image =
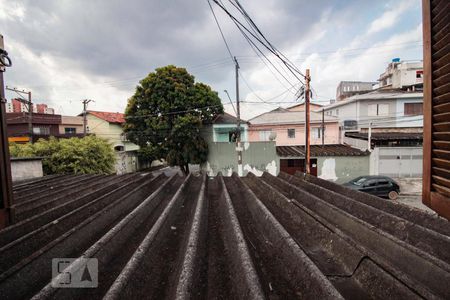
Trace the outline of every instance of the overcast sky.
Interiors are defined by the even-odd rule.
[[[0,33],[4,35],[6,48],[14,64],[5,74],[6,85],[32,91],[33,102],[46,103],[59,113],[73,115],[80,113],[82,108],[81,100],[87,98],[95,100],[88,108],[95,110],[123,112],[128,98],[132,95],[139,80],[158,67],[170,64],[184,67],[200,81],[208,84],[219,93],[227,112],[234,112],[224,91],[228,90],[235,99],[234,66],[225,47],[206,0],[82,0],[78,1],[60,0],[19,1],[13,0],[0,0]],[[404,60],[422,60],[421,0],[390,1],[352,0],[240,0],[243,6],[269,40],[302,70],[310,67],[315,100],[323,104],[335,97],[336,85],[343,80],[375,81],[393,57],[398,57]],[[288,106],[297,99],[287,88],[288,84],[258,58],[228,17],[213,4],[216,13],[233,55],[238,57],[241,68],[241,100],[260,103],[242,103],[242,117],[248,118],[279,106]],[[7,96],[8,100],[15,95],[9,92]],[[262,100],[278,103],[265,104]],[[275,67],[279,63],[272,57]],[[295,84],[293,76],[288,80]]]

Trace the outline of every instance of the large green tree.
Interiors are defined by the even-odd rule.
[[[171,65],[159,68],[140,81],[133,96],[129,99],[125,114],[127,119],[124,128],[128,139],[140,146],[140,156],[148,160],[165,159],[171,166],[179,166],[184,173],[189,173],[188,165],[206,162],[208,151],[208,146],[201,133],[202,124],[210,123],[218,114],[223,113],[223,107],[218,94],[207,85],[195,81],[194,77],[183,68]]]

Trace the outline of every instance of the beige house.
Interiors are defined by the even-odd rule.
[[[79,116],[61,116],[61,123],[59,126],[59,134],[62,135],[78,135],[83,133],[83,117]]]
[[[127,140],[124,134],[122,126],[125,122],[124,114],[120,113],[93,111],[87,111],[87,133],[94,134],[109,141],[116,153],[116,163],[115,167],[118,174],[133,172],[138,169],[137,151],[139,146]]]

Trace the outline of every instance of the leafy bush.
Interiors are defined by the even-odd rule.
[[[43,157],[43,168],[45,174],[92,174],[96,173],[107,174],[112,172],[114,167],[115,157],[114,152],[111,146],[106,140],[93,136],[88,136],[83,138],[57,139],[52,137],[48,140],[41,139],[33,144],[10,144],[10,153],[12,157]]]

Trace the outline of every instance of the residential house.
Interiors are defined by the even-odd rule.
[[[83,118],[84,117],[78,116],[61,116],[61,123],[59,126],[59,134],[62,135],[80,135],[84,133]]]
[[[405,89],[414,90],[423,88],[423,61],[402,61],[398,58],[394,58],[389,64],[384,73],[381,74],[378,80],[381,89]]]
[[[287,108],[286,109],[286,110],[291,111],[305,111],[305,104],[304,102],[302,103],[291,106]],[[310,103],[310,111],[316,111],[320,110],[323,106],[319,104],[315,103]],[[282,110],[284,109],[280,108],[279,107],[280,111],[284,111]]]
[[[290,145],[305,145],[305,114],[300,105],[292,108],[292,110],[281,108],[262,114],[249,120],[249,141],[251,142],[275,140],[277,146]],[[322,144],[322,137],[325,144],[339,144],[339,126],[338,119],[333,116],[323,115],[321,113],[310,111],[311,136],[311,144]]]
[[[227,113],[222,113],[224,114],[219,115],[213,120],[212,125],[212,138],[213,142],[235,142],[237,123],[237,118]],[[244,142],[248,141],[248,122],[242,119],[240,123],[241,133],[241,141]]]
[[[423,92],[410,92],[399,90],[391,91],[381,90],[377,90],[372,92],[359,95],[352,96],[346,99],[324,107],[325,115],[338,118],[342,133],[349,132],[368,132],[369,124],[373,132],[422,132],[423,122],[423,115],[422,110],[423,96]]]
[[[227,113],[216,116],[211,125],[204,126],[203,131],[204,137],[208,144],[208,156],[207,161],[200,166],[208,175],[212,176],[216,175],[220,172],[225,176],[231,176],[233,172],[237,172],[242,175],[246,175],[250,172],[257,174],[262,174],[265,170],[273,175],[279,174],[279,160],[276,154],[276,149],[274,141],[253,142],[249,142],[249,122],[241,120],[242,163],[241,167],[237,164],[238,158],[237,146],[235,142],[235,138],[237,122],[237,118]]]
[[[127,140],[126,135],[124,134],[122,126],[125,122],[124,113],[104,112],[88,110],[86,115],[87,121],[87,132],[108,140],[115,151],[117,160],[115,166],[117,174],[121,174],[135,171],[139,169],[137,157],[137,152],[139,146]]]
[[[80,129],[80,121],[82,129],[82,119],[78,117],[56,115],[54,114],[49,114],[33,113],[31,118],[32,122],[32,132],[30,133],[29,121],[30,115],[26,112],[18,112],[16,113],[7,113],[6,120],[7,118],[7,126],[8,138],[10,142],[23,143],[29,142],[31,135],[34,142],[41,138],[46,139],[52,136],[58,138],[81,137],[83,132]]]

